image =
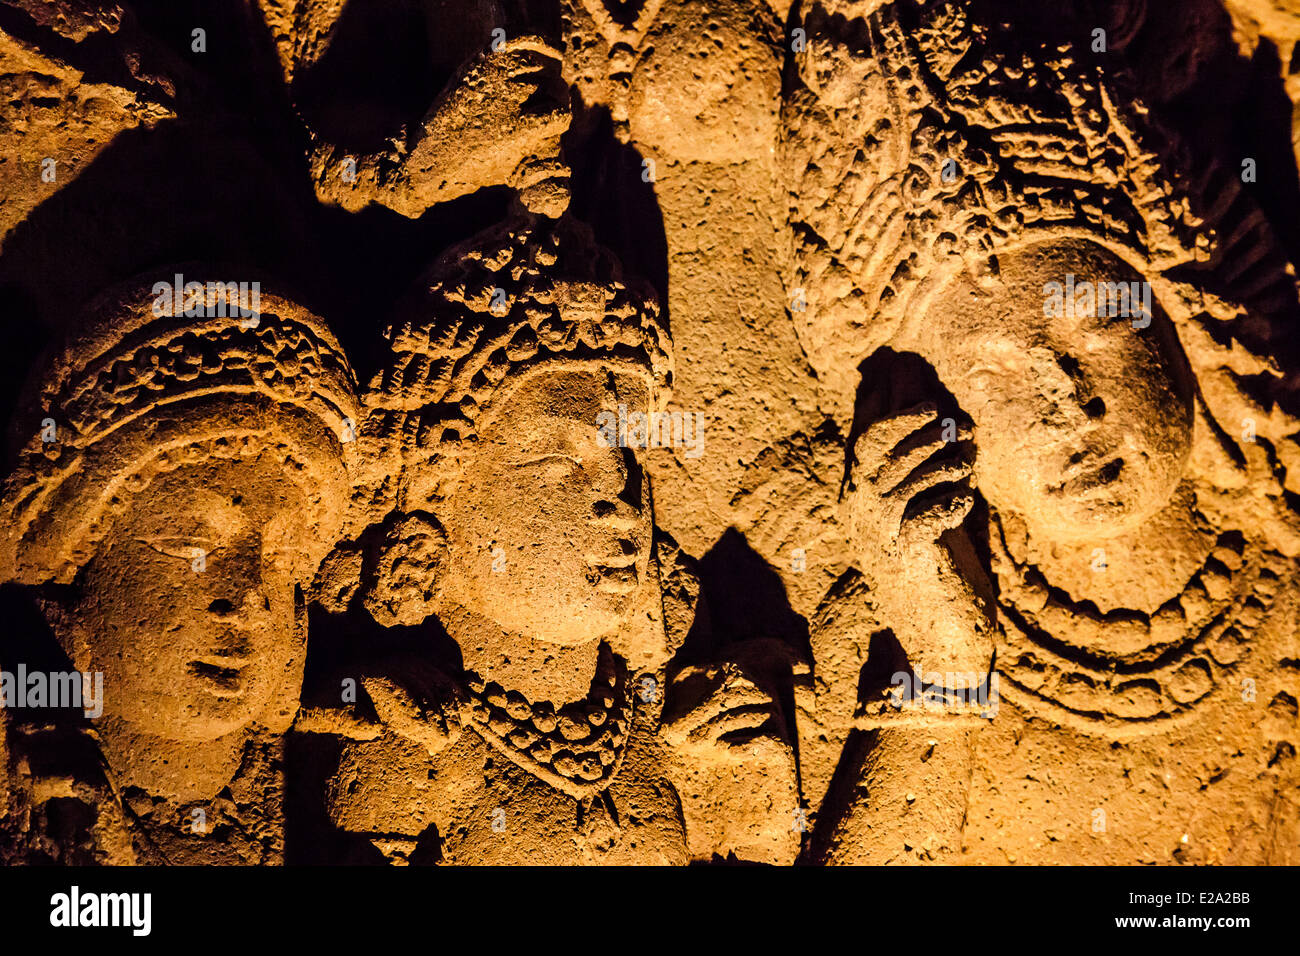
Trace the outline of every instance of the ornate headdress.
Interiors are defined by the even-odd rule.
[[[1,563],[6,576],[27,583],[70,582],[133,494],[157,474],[209,456],[237,458],[270,446],[283,453],[287,475],[305,486],[314,520],[336,523],[347,498],[346,469],[359,416],[352,370],[337,341],[321,320],[287,299],[258,289],[258,311],[252,312],[233,284],[215,282],[159,293],[174,275],[145,276],[108,291],[87,307],[74,335],[29,382],[11,427],[12,470],[4,485],[3,508],[7,534]]]
[[[796,328],[814,367],[832,392],[851,394],[859,362],[924,317],[932,297],[963,269],[979,277],[997,253],[1050,239],[1081,238],[1103,245],[1145,275],[1174,324],[1199,380],[1226,370],[1238,377],[1274,371],[1268,357],[1233,340],[1250,328],[1245,312],[1295,308],[1294,282],[1236,177],[1214,168],[1193,180],[1183,149],[1141,106],[1123,73],[1090,66],[1072,43],[1050,48],[1022,40],[1023,25],[977,19],[972,3],[901,1],[886,5],[821,0],[805,13],[806,49],[797,59],[799,81],[785,104],[782,160],[790,186],[791,242],[786,279]],[[1224,281],[1220,264],[1237,260],[1255,266],[1248,274]],[[1263,435],[1270,434],[1271,414],[1253,409]],[[1278,439],[1290,426],[1277,422]]]
[[[1078,727],[1142,733],[1190,710],[1216,687],[1223,693],[1249,642],[1244,635],[1272,602],[1270,587],[1300,548],[1295,517],[1281,490],[1300,491],[1300,423],[1279,405],[1282,381],[1266,351],[1268,319],[1298,311],[1293,273],[1237,177],[1211,165],[1197,177],[1183,147],[1144,109],[1124,72],[1089,65],[1077,44],[1044,45],[1024,22],[1002,22],[981,0],[901,0],[888,4],[819,0],[804,15],[808,48],[797,61],[799,79],[785,105],[783,161],[790,188],[792,246],[787,277],[794,323],[811,362],[835,399],[852,402],[861,361],[886,344],[908,339],[944,286],[963,271],[981,279],[1000,253],[1051,240],[1086,240],[1106,248],[1143,275],[1172,324],[1197,381],[1192,469],[1214,492],[1197,498],[1199,511],[1231,512],[1213,556],[1179,596],[1151,615],[1079,605],[994,549],[1004,609],[1010,601],[1029,624],[1024,631],[1007,615],[997,664],[1011,695],[1032,696]],[[1090,635],[1063,655],[1058,648],[1080,632]],[[1266,547],[1245,554],[1245,538],[1262,538]]]
[[[612,358],[645,368],[656,406],[665,404],[673,380],[669,340],[651,291],[624,282],[615,257],[595,243],[588,229],[577,221],[524,217],[501,224],[442,255],[401,313],[405,316],[385,332],[391,351],[388,362],[371,382],[366,402],[369,416],[361,433],[377,502],[438,501],[444,497],[460,453],[476,439],[476,419],[506,378],[555,359]],[[394,486],[391,476],[400,473],[404,477]]]

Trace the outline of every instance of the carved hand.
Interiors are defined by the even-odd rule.
[[[560,54],[535,38],[517,38],[473,61],[462,75],[452,82],[426,117],[419,140],[405,164],[405,175],[415,195],[438,193],[441,199],[452,198],[492,183],[527,186],[534,170],[559,171],[559,142],[570,121],[567,87],[562,83]]]
[[[458,134],[458,140],[441,144],[455,155],[471,156],[475,150],[506,151],[518,162],[531,157],[553,157],[558,151],[558,140],[569,124],[567,90],[561,77],[562,60],[559,53],[536,38],[523,37],[510,40],[471,63],[463,73],[450,84],[423,122],[426,134]]]
[[[434,756],[458,740],[462,727],[460,712],[464,697],[441,674],[431,667],[423,666],[408,660],[404,664],[400,678],[389,673],[363,677],[362,683],[380,718],[389,729],[424,746]]]
[[[472,60],[445,88],[411,136],[396,136],[392,151],[353,157],[334,144],[318,143],[312,161],[317,197],[355,211],[374,201],[415,219],[433,206],[491,185],[509,185],[522,190],[553,176],[564,181],[568,171],[559,159],[560,139],[570,122],[567,86],[562,79],[560,54],[535,37],[514,38]]]
[[[677,698],[681,703],[665,721],[663,727],[664,738],[674,747],[701,747],[721,757],[740,756],[749,751],[754,740],[774,736],[765,730],[779,727],[778,709],[774,699],[745,675],[738,666],[728,662],[710,667],[692,667],[684,669],[674,681],[670,699]]]
[[[974,453],[970,430],[951,419],[938,420],[935,404],[925,402],[871,423],[854,447],[855,460],[846,501],[855,551],[885,625],[894,631],[916,670],[987,671],[992,648],[986,601],[977,593],[986,582],[966,536],[957,530],[975,502],[969,483]]]
[[[854,447],[856,463],[851,475],[849,506],[852,532],[865,570],[897,571],[904,565],[929,560],[942,532],[959,526],[975,501],[968,485],[974,453],[969,429],[950,420],[936,421],[937,411],[933,404],[923,403],[869,425]]]
[[[751,676],[743,664],[731,660],[709,665],[683,668],[669,686],[662,734],[672,753],[667,763],[668,774],[679,794],[692,858],[706,860],[736,854],[738,858],[778,864],[791,864],[799,850],[802,831],[795,826],[799,804],[795,764],[780,707],[764,681]]]

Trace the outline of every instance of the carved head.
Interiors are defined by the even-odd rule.
[[[961,276],[933,301],[921,337],[930,340],[923,349],[976,427],[978,485],[998,511],[1020,515],[1031,530],[1047,535],[1104,538],[1133,529],[1168,503],[1183,476],[1192,445],[1193,381],[1172,325],[1139,275],[1113,252],[1086,240],[1057,240],[1006,252],[997,257],[997,274],[978,283]]]
[[[89,330],[61,353],[29,391],[14,428],[27,436],[5,490],[4,511],[11,530],[6,555],[13,576],[25,583],[71,585],[43,602],[58,639],[78,670],[104,672],[105,711],[140,732],[178,740],[211,740],[254,722],[283,730],[295,711],[305,650],[298,586],[308,583],[334,536],[349,495],[345,456],[356,411],[351,371],[333,337],[315,317],[285,299],[262,293],[259,324],[251,328],[234,317],[184,317],[142,282],[113,291],[91,306],[81,327]]]
[[[624,407],[648,413],[651,383],[645,371],[632,364],[591,358],[551,363],[519,374],[480,414],[478,443],[469,457],[473,463],[442,510],[449,543],[448,595],[482,614],[489,614],[508,630],[535,635],[558,643],[581,642],[616,630],[626,618],[647,578],[651,536],[649,486],[632,449],[605,443],[598,423],[602,413]]]
[[[632,448],[619,445],[610,418],[649,412],[671,382],[666,336],[652,298],[621,283],[614,262],[574,223],[511,223],[447,255],[433,272],[413,307],[418,317],[390,331],[394,361],[372,386],[377,392],[363,438],[381,448],[400,447],[402,475],[394,491],[400,514],[423,516],[415,526],[402,518],[402,533],[390,534],[377,583],[366,602],[381,621],[415,623],[449,603],[491,620],[506,631],[557,644],[580,644],[617,632],[644,602],[650,580],[651,516],[648,482]],[[393,557],[393,548],[412,552],[410,561]]]

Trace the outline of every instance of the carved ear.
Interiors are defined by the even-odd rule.
[[[649,565],[650,578],[644,584],[646,591],[646,613],[637,615],[635,620],[611,639],[611,647],[625,660],[632,671],[654,673],[663,669],[680,648],[692,626],[700,599],[700,588],[697,564],[694,559],[684,553],[673,539],[659,529],[654,529],[654,548]]]
[[[285,687],[292,686],[293,692],[282,695],[272,695],[266,708],[257,718],[257,722],[274,734],[285,734],[292,725],[299,709],[305,665],[308,627],[307,600],[302,590],[295,589],[294,627],[294,652],[284,676]]]
[[[435,517],[428,513],[395,514],[385,521],[383,534],[377,544],[373,558],[372,582],[364,593],[363,602],[374,619],[383,626],[417,625],[436,612],[439,601],[440,582],[447,562],[447,547],[445,531]]]

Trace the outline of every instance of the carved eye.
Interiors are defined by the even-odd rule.
[[[544,480],[550,482],[562,481],[581,469],[581,461],[571,456],[558,453],[553,453],[519,462],[522,468],[533,471]]]
[[[198,557],[210,554],[216,547],[216,543],[206,537],[196,536],[174,535],[136,539],[151,549],[166,556],[189,562]]]

